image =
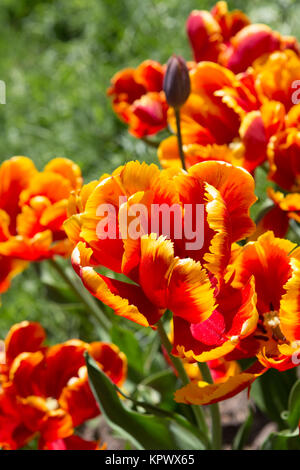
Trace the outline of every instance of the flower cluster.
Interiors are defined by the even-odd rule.
[[[126,378],[127,364],[124,354],[113,344],[97,342],[89,344],[79,340],[70,340],[64,343],[48,347],[44,345],[45,337],[45,330],[37,323],[24,321],[12,327],[5,340],[6,352],[6,365],[0,365],[0,448],[5,449],[19,449],[38,435],[39,441],[39,449],[58,450],[86,449],[94,450],[99,449],[99,442],[85,440],[78,435],[74,433],[74,429],[86,421],[98,415],[100,411],[89,386],[84,357],[85,352],[89,353],[115,384],[121,385]]]
[[[68,200],[71,192],[80,188],[82,181],[80,168],[71,160],[60,158],[54,159],[48,163],[42,172],[38,171],[31,160],[25,157],[13,157],[0,165],[0,293],[5,291],[9,286],[11,278],[16,274],[24,269],[29,261],[38,261],[50,258],[55,255],[66,256],[70,254],[71,246],[62,227],[63,222],[67,219]]]
[[[283,36],[274,31],[266,25],[262,24],[251,24],[250,19],[243,13],[237,10],[229,12],[226,2],[219,0],[210,12],[195,10],[189,16],[186,27],[188,36],[193,52],[194,58],[196,62],[207,61],[218,63],[226,67],[236,73],[244,72],[258,58],[263,55],[279,50],[292,49],[299,53],[299,47],[295,38]]]
[[[115,112],[128,126],[131,134],[158,148],[158,159],[163,169],[154,164],[131,161],[87,184],[83,184],[79,167],[70,160],[60,158],[50,161],[41,173],[27,157],[14,157],[0,166],[0,294],[7,289],[13,276],[24,269],[28,262],[45,260],[57,255],[71,258],[72,265],[80,280],[69,281],[88,307],[98,306],[84,289],[124,319],[158,331],[162,339],[162,352],[184,386],[175,392],[175,402],[196,405],[209,405],[236,395],[269,370],[287,371],[300,363],[300,246],[284,237],[300,220],[300,104],[299,98],[300,52],[296,39],[283,36],[264,25],[254,24],[240,11],[229,12],[226,3],[221,1],[210,11],[193,11],[187,21],[187,34],[192,48],[194,61],[186,63],[182,57],[173,55],[166,65],[147,59],[136,68],[123,69],[113,77],[108,91]],[[127,366],[126,358],[115,345],[101,342],[89,343],[74,339],[51,347],[45,345],[45,332],[39,324],[25,321],[12,327],[5,341],[7,363],[0,365],[0,448],[19,449],[37,435],[40,449],[99,449],[99,442],[85,440],[74,432],[75,428],[101,413],[90,389],[84,356],[87,352],[115,384],[121,385],[126,378]],[[250,215],[256,199],[255,186],[259,166],[270,182],[268,207],[264,207],[255,224]],[[171,134],[159,143],[148,137],[168,128]],[[171,319],[169,339],[163,324]],[[104,330],[107,326],[95,313]],[[204,370],[212,374],[212,384]],[[200,366],[206,362],[209,370]]]
[[[205,362],[221,358],[229,359],[256,358],[256,362],[246,371],[237,373],[220,384],[208,385],[190,385],[176,393],[176,399],[189,403],[208,403],[228,397],[250,384],[257,377],[271,367],[283,370],[295,366],[291,358],[299,346],[300,309],[295,299],[299,297],[299,250],[289,241],[275,238],[272,232],[267,232],[256,241],[241,247],[235,242],[249,236],[255,227],[248,212],[255,200],[253,178],[244,170],[224,162],[200,162],[187,171],[161,171],[155,166],[132,162],[118,169],[110,176],[104,175],[99,182],[84,186],[76,200],[82,211],[74,213],[64,226],[72,242],[77,244],[72,255],[72,262],[85,287],[96,297],[114,309],[115,313],[145,326],[154,326],[168,308],[173,312],[174,331],[173,354],[189,361]],[[114,224],[124,233],[123,221],[125,213],[130,218],[133,214],[131,210],[136,202],[147,206],[149,219],[156,204],[170,206],[175,203],[182,209],[179,214],[185,224],[184,204],[188,202],[195,217],[197,204],[204,204],[204,244],[200,250],[188,249],[183,235],[179,241],[175,236],[178,220],[174,218],[168,234],[164,232],[164,221],[160,220],[156,233],[143,233],[137,238],[99,238],[97,227],[101,219],[96,209],[102,204],[112,204],[116,208]],[[100,265],[127,276],[131,283],[98,273],[95,268]],[[194,219],[195,224],[201,221]]]
[[[299,81],[300,67],[299,46],[295,38],[283,36],[263,24],[250,24],[250,20],[240,11],[229,12],[226,2],[220,1],[210,11],[193,11],[187,21],[187,32],[194,56],[194,62],[189,62],[191,89],[190,96],[181,109],[182,140],[186,167],[208,160],[224,161],[244,168],[253,173],[258,166],[264,165],[268,172],[268,178],[280,188],[268,188],[270,207],[258,225],[255,237],[270,229],[279,237],[286,236],[290,220],[300,221],[299,172],[297,157],[299,150]],[[113,79],[110,92],[114,97],[114,110],[129,123],[131,132],[137,137],[154,134],[168,125],[172,133],[177,134],[174,109],[155,106],[150,96],[154,89],[159,92],[165,105],[162,83],[165,68],[151,61],[146,61],[129,75],[137,78],[128,80],[128,70],[119,72]],[[176,135],[171,135],[161,142],[158,149],[158,158],[163,168],[182,167]],[[148,87],[144,84],[144,91],[136,91],[137,83],[146,82],[143,73],[147,75]],[[148,126],[154,115],[159,119],[160,127]],[[130,109],[131,118],[121,113],[125,109]],[[132,129],[144,129],[137,133]],[[158,80],[158,68],[161,72]]]
[[[187,115],[196,121],[193,126],[203,127],[213,135],[208,136],[198,128],[197,132],[199,141],[187,139],[186,143],[211,144],[215,142],[219,144],[228,143],[235,137],[239,137],[237,122],[242,116],[251,111],[261,109],[254,88],[253,79],[248,70],[260,58],[277,51],[289,54],[293,52],[295,62],[299,56],[299,46],[295,38],[282,36],[264,24],[250,24],[249,18],[240,11],[228,12],[226,2],[220,1],[213,8],[211,12],[194,10],[187,19],[187,34],[193,51],[194,61],[189,62],[188,66],[192,74],[198,63],[210,68],[202,69],[200,75],[206,79],[200,78],[194,80],[192,93],[198,95],[198,101],[194,108],[194,112],[190,109]],[[166,66],[151,60],[146,60],[135,69],[130,68],[122,70],[113,77],[108,93],[112,98],[114,112],[129,125],[129,132],[139,138],[159,132],[167,126],[167,111],[168,107],[163,90],[163,82]],[[285,67],[275,54],[273,62],[281,73]],[[274,96],[268,99],[279,101],[280,91]],[[219,135],[223,124],[225,127],[223,135]],[[226,74],[224,69],[232,71],[232,74]],[[273,113],[273,108],[263,113]],[[226,94],[226,98],[221,95],[223,90]],[[277,86],[278,82],[274,80],[273,85]],[[248,129],[249,122],[243,126]],[[257,130],[252,130],[251,134],[255,134]],[[218,149],[212,151],[218,155]],[[271,117],[267,116],[268,125]],[[239,130],[244,135],[246,130]],[[214,63],[221,67],[213,67]],[[203,93],[200,87],[204,85]],[[228,97],[226,92],[230,88]],[[269,69],[267,64],[265,70]]]

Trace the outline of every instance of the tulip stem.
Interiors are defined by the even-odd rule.
[[[218,403],[210,404],[209,407],[211,416],[212,426],[212,440],[213,450],[220,450],[222,447],[222,433],[221,418]],[[212,384],[213,382],[212,377],[207,363],[197,363],[203,379],[206,383]]]
[[[177,133],[177,137],[179,153],[183,169],[186,170],[185,159],[185,155],[184,157],[182,138],[181,129],[180,112],[180,108],[174,108],[175,115],[176,121]]]
[[[61,266],[59,262],[54,259],[50,259],[49,262],[50,264],[86,307],[87,309],[96,320],[102,330],[102,337],[101,339],[105,340],[109,339],[108,335],[111,325],[109,320],[104,313],[99,307],[94,299],[89,293],[84,291],[82,287],[77,280],[69,275],[65,269]]]
[[[184,368],[182,361],[178,358],[172,355],[171,350],[172,352],[172,345],[165,330],[161,318],[157,324],[158,333],[160,337],[162,344],[167,352],[170,359],[177,373],[184,386],[190,383],[189,378]],[[201,407],[195,405],[191,405],[195,418],[197,424],[200,430],[204,432],[207,436],[208,430],[203,411]]]

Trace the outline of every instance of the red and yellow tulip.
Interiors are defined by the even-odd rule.
[[[34,437],[39,436],[39,449],[99,449],[99,443],[86,441],[74,434],[74,429],[85,421],[98,415],[100,412],[89,386],[83,353],[88,352],[113,382],[121,386],[126,377],[127,367],[126,358],[114,344],[97,342],[89,344],[79,340],[70,340],[64,343],[49,347],[44,345],[46,334],[40,324],[25,321],[12,327],[5,340],[6,352],[6,365],[0,365],[0,447],[6,449],[16,449],[22,447]]]
[[[38,261],[53,257],[55,255],[66,256],[70,254],[71,245],[67,238],[62,226],[67,216],[68,200],[71,192],[80,188],[82,184],[81,171],[75,163],[67,159],[59,158],[51,160],[46,166],[42,172],[38,171],[31,160],[25,157],[14,157],[2,163],[0,170],[0,293],[6,290],[12,277],[23,269],[29,261]]]
[[[155,61],[146,60],[135,69],[129,68],[120,71],[112,78],[110,87],[107,94],[112,97],[113,108],[118,117],[128,124],[130,133],[139,138],[154,134],[165,128],[167,124],[167,112],[168,106],[163,91],[163,80],[165,69],[162,65]]]

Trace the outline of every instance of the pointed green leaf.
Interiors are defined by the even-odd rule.
[[[245,422],[241,425],[234,439],[232,447],[233,450],[242,450],[247,443],[251,430],[253,423],[253,413],[251,409],[249,409],[249,413],[247,418]]]
[[[176,420],[172,419],[168,416],[163,417],[159,416],[138,413],[127,408],[125,404],[121,401],[116,390],[115,386],[107,376],[99,368],[95,361],[88,355],[86,355],[86,360],[91,388],[99,405],[102,412],[111,428],[117,432],[122,437],[130,441],[135,448],[140,449],[157,450],[186,449],[204,449],[204,446],[197,431],[183,418],[178,416]]]
[[[298,429],[292,432],[288,429],[287,429],[277,433],[271,433],[268,437],[264,443],[262,447],[263,450],[300,450],[300,444],[299,433]]]
[[[254,400],[256,404],[264,414],[267,414],[270,418],[278,423],[282,428],[284,425],[284,421],[282,418],[282,414],[288,407],[289,393],[295,381],[295,371],[291,370],[283,372],[280,372],[274,369],[271,369],[252,384],[251,391],[251,396]]]
[[[300,417],[300,378],[294,385],[290,393],[288,407],[288,422],[291,427],[293,430],[299,425]]]

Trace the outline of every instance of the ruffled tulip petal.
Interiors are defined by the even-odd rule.
[[[298,79],[300,70],[300,62],[298,53],[292,50],[286,49],[287,50],[273,52],[273,54],[261,56],[254,64],[255,84],[258,96],[262,102],[272,100],[281,102],[285,107],[286,111],[289,111],[294,105],[292,96],[295,91],[292,85],[294,81]]]
[[[80,167],[75,163],[69,159],[61,158],[52,159],[45,167],[43,171],[57,173],[64,177],[64,178],[70,182],[73,189],[79,189],[82,184],[82,179]]]
[[[42,346],[45,340],[46,335],[45,331],[41,325],[36,322],[32,322],[25,321],[15,324],[9,331],[5,340],[5,344],[6,358],[9,363],[21,353],[24,352],[35,352],[39,350]]]
[[[91,250],[88,254],[83,243],[79,243],[73,252],[72,257],[72,261],[74,269],[79,275],[85,287],[96,297],[114,310],[116,314],[124,317],[144,326],[154,325],[159,319],[163,312],[162,312],[148,300],[140,287],[135,285],[115,280],[99,274],[90,266],[88,265],[91,254]]]
[[[237,288],[246,283],[252,275],[255,277],[255,282],[258,299],[258,308],[260,312],[279,311],[281,297],[285,292],[284,286],[288,280],[291,274],[291,270],[290,261],[288,255],[295,249],[296,245],[288,240],[275,238],[273,232],[267,232],[259,237],[256,242],[249,242],[243,249],[233,264],[235,271],[235,277],[234,284]]]
[[[107,343],[99,342],[92,342],[88,347],[88,351],[93,358],[98,362],[103,370],[113,382],[119,386],[121,386],[125,380],[127,375],[127,359],[124,353],[122,353],[116,345]]]
[[[234,167],[228,164],[220,162],[204,162],[189,169],[189,174],[197,179],[202,180],[214,187],[219,191],[226,205],[231,224],[232,234],[232,242],[237,241],[244,238],[252,232],[254,228],[254,224],[251,219],[249,214],[250,208],[256,200],[254,193],[254,181],[251,175],[243,169]]]
[[[19,396],[24,397],[38,395],[42,395],[44,386],[42,382],[39,378],[39,374],[43,374],[44,364],[44,355],[40,350],[35,352],[24,352],[18,355],[14,360],[10,368],[9,375],[9,379],[13,384],[16,389]]]
[[[236,348],[238,348],[239,344],[255,330],[258,318],[254,283],[252,279],[244,289],[234,289],[229,285],[222,288],[220,293],[216,299],[219,303],[219,305],[213,314],[206,320],[197,324],[191,324],[180,319],[174,318],[174,341],[173,354],[200,362],[217,359],[228,354]]]
[[[245,27],[236,34],[231,40],[232,47],[226,53],[226,61],[223,57],[222,63],[236,73],[243,72],[259,57],[265,54],[270,53],[280,48],[280,35],[272,30],[268,26],[260,24],[252,24]]]
[[[29,265],[26,261],[15,259],[8,256],[0,256],[0,294],[6,292],[10,285],[13,278],[24,270]]]
[[[162,308],[168,308],[172,310],[174,314],[195,322],[203,320],[209,317],[213,311],[215,306],[214,292],[207,274],[200,264],[190,259],[180,259],[175,257],[172,242],[161,237],[157,238],[154,234],[142,237],[141,244],[141,260],[139,270],[139,276],[140,284],[149,299]]]
[[[300,268],[300,252],[299,248],[292,253],[292,258],[290,262],[292,270],[292,275],[284,287],[286,291],[281,300],[280,305],[279,317],[280,319],[280,328],[286,339],[292,343],[300,340]]]
[[[73,426],[71,416],[61,409],[57,409],[59,410],[50,411],[48,415],[47,419],[43,427],[40,432],[42,437],[44,441],[53,441],[58,439],[62,439],[68,437],[73,434]]]
[[[60,396],[59,401],[60,406],[72,417],[72,423],[73,427],[79,426],[81,424],[85,421],[95,417],[101,413],[89,386],[87,374],[82,378],[74,378],[63,390]]]
[[[267,157],[266,150],[267,152],[267,145],[268,141],[266,131],[261,113],[258,111],[253,111],[248,113],[243,120],[239,131],[242,142],[245,147],[244,162],[244,168],[251,172],[259,165],[265,161]]]
[[[193,52],[195,61],[199,62],[203,60],[207,60],[216,61],[219,53],[222,40],[221,29],[218,23],[209,12],[202,10],[194,10],[189,16],[186,26],[187,33]]]
[[[8,241],[0,243],[0,253],[4,256],[9,256],[14,258],[18,258],[22,260],[31,261],[38,261],[42,259],[46,259],[52,256],[51,247],[52,249],[52,233],[49,229],[38,233],[31,239],[20,237],[22,236],[11,237]]]
[[[280,132],[271,138],[268,147],[268,155],[270,163],[270,170],[268,178],[278,184],[282,188],[289,191],[293,191],[298,189],[298,180],[300,173],[300,165],[297,156],[299,152],[300,144],[300,132],[295,128],[291,128]]]
[[[13,235],[15,232],[16,217],[19,209],[19,197],[21,193],[28,185],[37,173],[37,171],[33,163],[29,158],[23,157],[14,157],[9,160],[3,162],[0,168],[0,209],[6,211],[10,216],[10,230]]]
[[[230,376],[226,381],[220,383],[208,384],[207,382],[199,381],[195,381],[176,391],[175,396],[175,401],[180,403],[200,405],[207,405],[231,398],[239,393],[243,390],[251,385],[266,369],[261,366],[261,370],[257,367],[258,370],[254,372],[250,369],[234,376]]]

